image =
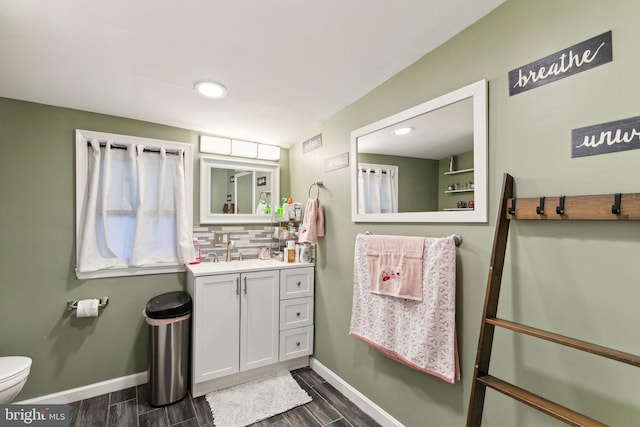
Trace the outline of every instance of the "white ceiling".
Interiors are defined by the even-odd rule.
[[[166,124],[216,135],[267,143],[288,147],[312,136],[324,121],[491,11],[505,0],[322,0],[311,2],[299,0],[0,0],[0,96]],[[192,86],[199,80],[218,80],[228,88],[228,95],[219,101],[198,96]]]
[[[473,150],[473,98],[468,98],[411,118],[365,135],[358,138],[358,153],[369,153],[385,155],[439,160],[471,151]],[[406,127],[413,129],[410,133],[403,135],[394,135],[394,131]]]

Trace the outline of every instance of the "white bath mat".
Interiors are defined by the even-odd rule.
[[[211,408],[216,427],[243,427],[286,411],[300,405],[310,402],[312,399],[298,384],[288,371],[286,373],[265,379],[250,382],[215,392],[207,394],[206,398]]]

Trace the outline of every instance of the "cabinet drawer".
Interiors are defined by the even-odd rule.
[[[314,290],[314,267],[304,267],[306,268],[285,269],[281,270],[280,285],[280,299],[286,299],[308,297],[313,296]]]
[[[313,326],[307,326],[307,327],[288,330],[280,332],[280,356],[279,360],[282,361],[313,354],[313,337],[314,331]]]
[[[305,298],[282,300],[280,303],[280,330],[286,330],[305,326],[309,326],[313,324],[313,307],[314,301],[312,297]]]

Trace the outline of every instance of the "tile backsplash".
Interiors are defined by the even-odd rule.
[[[200,246],[202,262],[209,262],[213,261],[216,253],[219,261],[224,261],[226,256],[226,244],[218,245],[213,245],[214,233],[229,233],[229,238],[234,242],[234,246],[231,252],[232,259],[238,259],[241,252],[244,259],[257,258],[261,247],[269,247],[272,252],[278,249],[278,239],[274,237],[274,225],[243,225],[241,226],[204,226],[194,227],[193,234]]]

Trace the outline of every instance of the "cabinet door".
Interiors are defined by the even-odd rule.
[[[240,278],[239,273],[199,277],[195,278],[195,286],[193,334],[193,381],[197,383],[228,375],[239,371],[239,360]]]
[[[241,274],[242,297],[241,301],[240,366],[241,371],[247,370],[271,364],[278,362],[279,288],[279,271],[260,271]]]

